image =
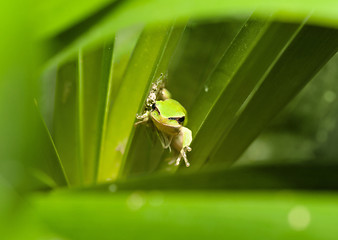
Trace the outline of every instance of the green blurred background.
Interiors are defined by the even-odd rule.
[[[207,239],[336,239],[338,216],[337,192],[338,187],[337,140],[338,88],[335,82],[338,77],[338,3],[332,0],[316,1],[255,1],[241,0],[234,2],[190,0],[62,1],[21,0],[0,3],[0,133],[0,239]],[[135,115],[141,112],[151,84],[162,73],[168,73],[167,87],[172,94],[187,110],[189,118],[188,126],[193,132],[192,152],[187,155],[192,167],[167,165],[173,154],[163,149],[152,129],[144,126],[134,127]]]

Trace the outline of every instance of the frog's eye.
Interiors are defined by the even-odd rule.
[[[153,104],[152,104],[151,108],[152,106],[152,111],[156,111],[160,116],[160,112],[155,103]]]
[[[170,120],[174,120],[178,122],[180,124],[182,124],[184,122],[185,118],[184,116],[179,118],[175,117],[171,117],[167,118]]]
[[[182,117],[181,117],[177,119],[178,123],[182,124],[184,122],[185,118],[184,116]]]

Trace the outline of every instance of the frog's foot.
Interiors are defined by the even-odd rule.
[[[149,118],[148,115],[149,117],[149,113],[148,111],[143,114],[136,114],[136,119],[140,121],[135,122],[134,126],[136,126],[140,124],[148,122]]]
[[[189,167],[190,165],[190,164],[187,158],[186,154],[187,150],[189,153],[191,150],[192,149],[188,146],[187,146],[183,148],[182,149],[180,152],[175,164],[177,166],[179,165],[182,157],[183,157],[183,158],[185,162],[186,167]]]

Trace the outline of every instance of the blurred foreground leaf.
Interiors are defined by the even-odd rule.
[[[104,195],[91,193],[83,194],[74,194],[61,193],[48,196],[36,196],[32,199],[35,212],[51,230],[64,237],[72,239],[111,239],[112,237],[120,239],[133,239],[137,238],[158,239],[160,235],[162,239],[185,239],[189,238],[200,239],[212,238],[217,239],[223,238],[240,239],[259,239],[263,236],[270,239],[334,239],[338,233],[336,226],[338,212],[337,195],[326,193],[298,193],[289,191],[252,193],[248,192],[163,192],[159,191],[147,192],[123,192]],[[117,190],[112,186],[111,191]]]
[[[45,42],[51,49],[45,54],[48,59],[54,56],[53,61],[64,61],[70,56],[75,55],[78,49],[89,44],[94,45],[113,36],[118,30],[139,24],[147,24],[153,22],[164,22],[176,19],[180,20],[188,18],[197,18],[201,19],[244,16],[256,9],[262,17],[272,12],[279,11],[276,17],[280,20],[285,22],[299,22],[310,13],[312,14],[311,23],[327,26],[337,27],[338,23],[337,12],[338,7],[336,0],[326,0],[321,2],[300,0],[296,1],[276,1],[272,2],[267,0],[256,1],[242,0],[233,2],[213,0],[209,1],[197,0],[147,0],[111,1],[101,0],[94,3],[87,1],[80,3],[76,1],[71,4],[67,3],[68,11],[64,11],[62,7],[62,2],[52,2],[46,6],[43,2],[38,4],[32,15],[31,20],[35,27],[33,32],[34,37]],[[57,6],[57,11],[50,7],[48,5]],[[40,21],[43,17],[46,21]],[[75,7],[80,4],[82,7]]]

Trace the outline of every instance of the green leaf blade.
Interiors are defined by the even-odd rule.
[[[165,24],[157,27],[154,33],[154,27],[148,26],[141,35],[131,58],[114,104],[110,113],[109,121],[106,138],[102,149],[98,177],[99,183],[108,179],[114,179],[118,176],[121,166],[124,153],[128,151],[128,144],[129,138],[134,130],[134,123],[136,114],[144,104],[142,100],[146,97],[148,86],[153,79],[153,75],[156,70],[158,62],[162,54],[160,50],[166,42],[171,28],[171,24]]]
[[[83,164],[80,157],[79,140],[79,127],[78,122],[79,118],[78,97],[79,86],[78,85],[79,78],[78,73],[78,64],[76,61],[72,61],[65,64],[58,69],[57,76],[54,115],[54,122],[52,135],[58,152],[71,186],[81,185],[82,183]]]
[[[262,20],[257,20],[254,16],[244,25],[242,30],[237,36],[227,51],[207,82],[208,90],[202,91],[200,95],[197,99],[196,106],[192,111],[191,124],[193,132],[196,134],[192,144],[194,151],[190,153],[190,157],[194,163],[191,169],[199,169],[212,152],[213,148],[227,132],[235,120],[236,113],[244,103],[254,89],[261,81],[266,72],[268,72],[274,62],[297,31],[300,25],[296,24],[289,24],[274,22],[273,17]],[[275,36],[277,33],[281,35],[277,40]]]
[[[136,175],[145,174],[150,173],[156,170],[162,159],[163,147],[159,144],[159,140],[157,135],[154,129],[143,126],[138,126],[135,130],[132,141],[130,145],[131,147],[125,160],[125,164],[120,175],[121,178],[127,178]],[[173,54],[176,49],[177,45],[180,40],[185,29],[185,24],[179,23],[172,25],[167,41],[160,50],[162,52],[162,56],[159,60],[158,65],[154,74],[154,77],[163,74],[165,75],[168,71],[169,63],[173,60],[172,57]],[[166,81],[170,81],[169,79]]]
[[[238,158],[245,149],[266,125],[305,85],[333,55],[337,52],[338,46],[337,41],[338,31],[334,29],[330,29],[312,26],[305,26],[286,50],[264,81],[249,103],[239,114],[239,118],[231,130],[214,150],[214,154],[212,157],[213,163],[222,162],[226,165],[230,164]],[[307,66],[306,70],[300,66]]]
[[[84,184],[91,184],[95,183],[97,174],[99,154],[100,153],[104,122],[104,119],[107,114],[107,102],[108,88],[112,63],[113,42],[108,42],[98,49],[90,51],[84,49],[80,53],[79,57],[80,85],[79,102],[80,114],[79,125],[80,123],[81,139],[80,145],[81,151],[81,156],[84,167]]]

